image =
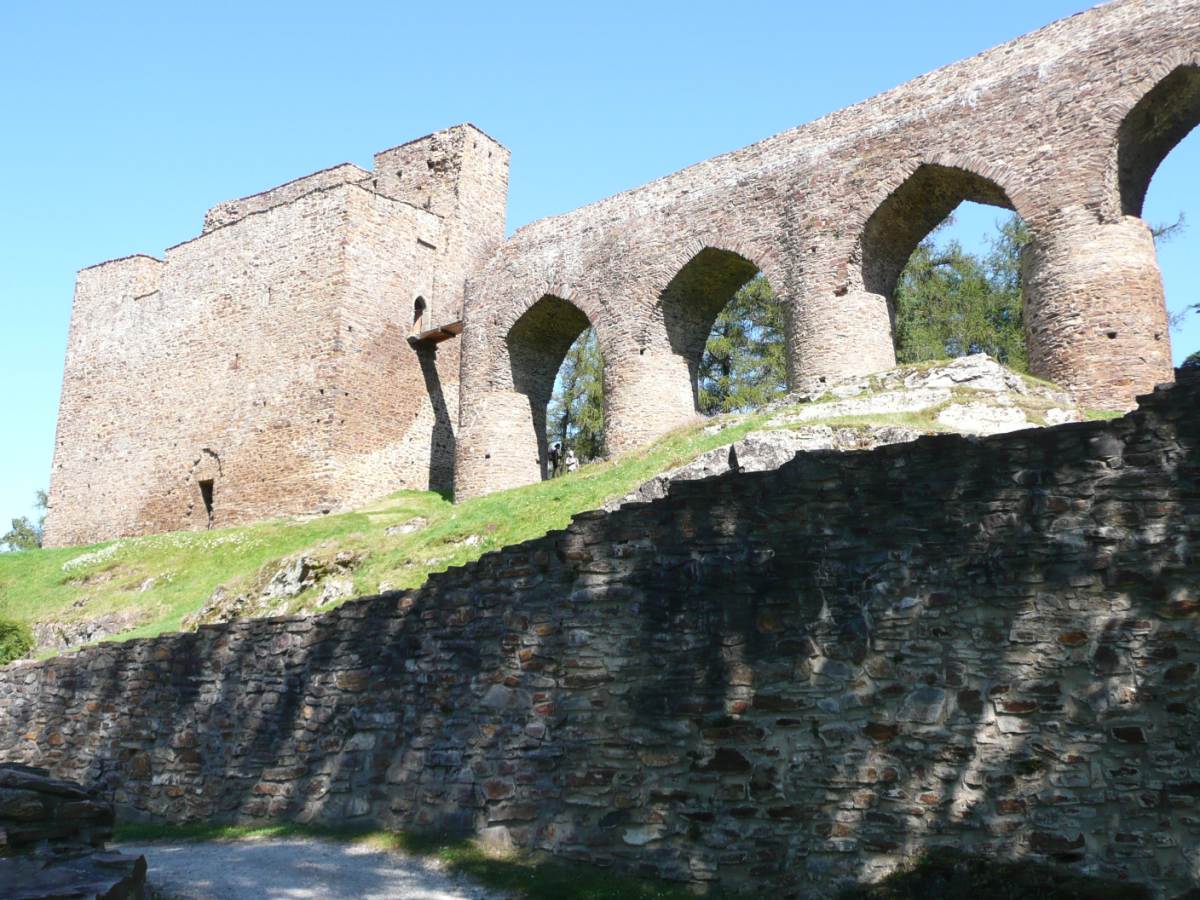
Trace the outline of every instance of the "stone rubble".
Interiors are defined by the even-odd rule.
[[[145,895],[146,859],[104,850],[113,837],[114,814],[112,805],[75,783],[50,777],[46,769],[0,762],[0,895],[7,900],[91,900],[103,896],[104,900],[141,900]]]

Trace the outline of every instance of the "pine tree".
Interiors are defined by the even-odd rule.
[[[594,329],[588,327],[576,340],[568,351],[560,369],[547,413],[547,437],[550,444],[559,442],[573,450],[580,462],[584,463],[604,455],[604,425],[603,360]]]
[[[991,252],[983,259],[965,251],[956,240],[939,249],[930,235],[917,247],[901,275],[894,294],[896,355],[901,364],[984,352],[1017,371],[1025,371],[1028,366],[1024,340],[1020,278],[1020,250],[1029,240],[1025,224],[1015,216],[997,225],[998,233],[992,240]]]
[[[781,312],[768,280],[760,274],[739,290],[717,318],[700,361],[698,376],[699,410],[706,415],[756,409],[785,394],[787,389],[786,348]]]

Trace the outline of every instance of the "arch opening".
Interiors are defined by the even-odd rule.
[[[1200,365],[1200,299],[1194,289],[1200,274],[1200,261],[1196,260],[1192,216],[1200,206],[1200,183],[1195,176],[1200,160],[1200,66],[1190,65],[1176,68],[1150,90],[1127,114],[1118,133],[1118,180],[1122,214],[1142,218],[1154,234],[1155,256],[1161,274],[1173,365]]]
[[[1009,367],[1024,371],[1028,366],[1023,317],[1019,256],[1031,237],[1004,189],[991,180],[964,169],[924,164],[881,204],[865,225],[861,247],[861,273],[865,291],[885,298],[896,360],[900,364],[986,352]],[[1010,211],[1010,216],[996,216],[997,211]]]
[[[1200,66],[1186,65],[1175,69],[1150,90],[1130,111],[1122,121],[1118,134],[1118,182],[1123,215],[1141,217],[1150,183],[1159,167],[1168,155],[1200,122]]]
[[[665,287],[656,306],[672,357],[685,367],[690,389],[693,411],[707,414],[748,408],[773,397],[780,389],[778,374],[786,354],[780,315],[769,283],[756,264],[735,252],[706,247],[690,259]]]
[[[513,388],[517,394],[523,396],[534,440],[528,451],[536,453],[537,465],[543,479],[554,473],[549,454],[548,423],[548,410],[560,372],[576,344],[586,332],[592,334],[588,316],[571,303],[548,293],[522,314],[509,331],[505,339]],[[571,424],[569,420],[565,425],[569,432]]]
[[[413,315],[412,324],[410,330],[410,336],[416,337],[426,331],[426,319],[427,303],[423,296],[417,296],[414,301],[413,308]]]

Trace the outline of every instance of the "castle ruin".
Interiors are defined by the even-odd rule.
[[[139,255],[83,270],[77,284],[51,483],[47,543],[56,545],[345,508],[400,488],[450,488],[461,498],[534,481],[545,475],[545,409],[559,364],[575,337],[594,326],[605,360],[607,444],[619,454],[694,416],[696,367],[715,317],[741,285],[761,270],[783,305],[792,384],[893,367],[892,294],[905,261],[922,238],[964,199],[1018,211],[1033,237],[1023,261],[1027,341],[1032,372],[1070,388],[1083,406],[1123,409],[1172,373],[1165,304],[1152,235],[1140,216],[1149,181],[1165,156],[1200,120],[1200,4],[1194,0],[1119,0],[1062,21],[804,126],[503,237],[508,151],[472,126],[460,126],[376,155],[373,172],[346,164],[210,210],[200,237],[167,250],[163,260]]]
[[[399,489],[447,489],[451,487],[460,357],[455,336],[462,315],[464,276],[503,240],[509,151],[474,127],[466,124],[375,154],[373,172],[346,163],[208,210],[200,236],[168,249],[162,259],[138,255],[97,265],[78,273],[54,457],[46,538],[49,545],[82,543],[126,535],[218,526],[287,514],[317,514],[350,507]]]

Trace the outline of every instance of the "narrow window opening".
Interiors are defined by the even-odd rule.
[[[425,330],[424,325],[424,321],[426,309],[426,300],[419,295],[414,302],[412,327],[409,334],[413,336],[418,336]]]
[[[198,481],[199,487],[207,515],[208,527],[212,527],[213,515],[214,481],[210,479]]]

